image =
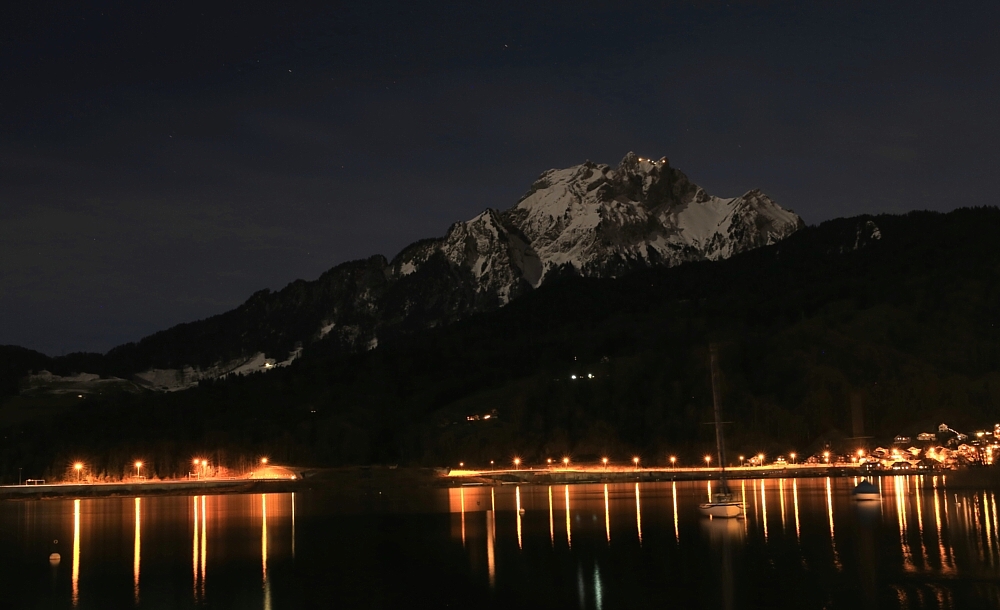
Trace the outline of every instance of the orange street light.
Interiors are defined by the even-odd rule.
[[[608,462],[608,458],[603,456],[602,461],[604,468],[605,472],[606,471]]]
[[[74,465],[74,469],[76,470],[78,477],[78,484],[80,481],[81,472],[83,468],[83,464],[80,462],[76,462]]]
[[[143,464],[141,461],[136,461],[134,464],[136,468],[137,472],[137,478],[139,478],[140,474],[140,470]]]
[[[515,457],[513,461],[514,466],[516,471],[521,462],[520,458],[516,457]]]
[[[795,463],[796,455],[796,453],[795,452],[791,452],[790,455],[793,464]]]
[[[765,454],[761,453],[757,455],[759,465],[762,466],[764,465],[764,455]]]
[[[829,451],[825,451],[823,454],[824,459],[826,463],[829,463],[830,453]]]
[[[739,459],[741,467],[743,466],[743,463],[745,458],[742,454],[741,456],[740,454]]]
[[[637,457],[633,457],[633,462],[637,471],[639,468],[639,464],[640,458],[636,456]]]
[[[670,456],[670,462],[672,467],[675,467],[676,459],[676,457],[674,456]]]
[[[564,465],[568,467],[569,461],[570,461],[568,457],[564,457],[562,461],[563,461]]]
[[[262,465],[267,465],[269,461],[270,460],[266,457],[262,457],[261,460],[260,459]]]
[[[711,457],[710,455],[705,455],[704,458],[707,467],[710,467]]]

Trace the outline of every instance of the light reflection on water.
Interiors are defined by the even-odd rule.
[[[140,567],[141,545],[141,499],[137,497],[134,501],[135,503],[135,527],[134,538],[133,561],[133,577],[134,599],[136,605],[139,605],[139,583]]]
[[[73,543],[72,566],[72,603],[75,608],[78,604],[79,598],[79,575],[80,553],[80,518],[81,500],[78,499],[73,501],[73,509],[74,513],[73,522]]]
[[[602,483],[555,487],[526,485],[419,490],[395,507],[371,505],[345,509],[342,503],[316,492],[265,495],[126,498],[0,503],[0,587],[14,595],[11,607],[227,607],[276,609],[333,604],[345,596],[353,601],[342,606],[399,607],[429,600],[437,607],[524,607],[544,599],[549,607],[652,607],[669,598],[677,607],[914,608],[1000,607],[1000,542],[996,494],[988,490],[949,490],[945,478],[901,476],[876,479],[882,501],[852,503],[853,479],[791,479],[739,481],[746,519],[704,519],[696,509],[707,488],[706,482]],[[61,537],[72,542],[72,560],[50,566],[46,559]],[[565,539],[556,530],[556,512],[565,523]],[[304,533],[296,548],[296,527]]]
[[[643,483],[564,486],[567,534],[564,550],[575,551],[573,536],[586,542],[594,532],[588,525],[587,514],[600,515],[600,536],[607,547],[627,546],[629,542],[614,533],[627,526],[621,519],[622,501],[631,494],[635,501],[633,544],[642,549],[648,536],[656,537],[666,525],[674,543],[706,545],[717,552],[713,561],[718,579],[718,605],[725,607],[748,607],[738,590],[747,586],[746,545],[782,552],[793,549],[795,563],[785,564],[808,575],[844,573],[868,607],[883,606],[886,598],[905,608],[956,608],[955,586],[980,595],[984,566],[992,578],[1000,577],[1000,543],[995,492],[946,492],[940,478],[900,476],[874,480],[883,492],[879,502],[853,502],[849,491],[859,480],[830,478],[740,481],[741,497],[751,507],[745,519],[705,519],[697,517],[693,507],[710,487],[705,483]],[[536,495],[543,493],[551,508],[551,488],[522,487],[516,492],[517,506],[528,506],[528,516],[519,525],[518,549],[531,550],[533,526],[529,511]],[[614,587],[609,592],[607,576],[601,582],[595,557],[590,584],[585,587],[579,583],[588,571],[575,570],[578,599],[585,591],[594,590],[593,607],[614,596]],[[505,489],[495,489],[497,507],[495,537],[503,547]],[[988,597],[999,602],[988,607],[1000,607],[1000,593],[991,582]],[[884,536],[886,525],[896,531],[895,546]],[[642,519],[651,513],[654,525],[650,535]],[[828,599],[817,600],[816,607],[838,607]],[[781,573],[772,578],[794,580],[800,575]],[[701,538],[683,524],[697,523]],[[960,514],[960,521],[948,523],[950,512]],[[775,606],[801,607],[786,599]],[[961,571],[956,569],[955,556],[964,557]],[[963,541],[968,551],[952,546],[955,540]],[[550,521],[548,547],[555,543]],[[501,591],[506,584],[500,580],[492,586]],[[826,544],[826,561],[819,548]],[[472,489],[470,493],[485,493],[485,489]]]

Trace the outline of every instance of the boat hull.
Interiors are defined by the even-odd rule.
[[[743,508],[741,503],[733,502],[713,503],[700,503],[699,508],[702,514],[710,517],[731,518],[740,517],[743,513]]]

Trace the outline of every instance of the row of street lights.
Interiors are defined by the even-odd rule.
[[[763,466],[765,455],[761,453],[751,458],[758,466]],[[521,457],[515,457],[512,461],[515,470],[518,470],[522,462]],[[677,460],[676,456],[672,455],[668,457],[671,468],[676,468]],[[704,460],[707,467],[711,467],[712,455],[705,455]],[[632,458],[634,466],[638,470],[641,459],[637,456]],[[792,464],[796,464],[797,455],[794,451],[789,454]],[[601,462],[606,471],[610,458],[602,457]],[[570,463],[570,457],[565,457],[561,459],[564,467],[568,467]],[[742,467],[747,458],[743,455],[739,455],[740,466]],[[547,458],[547,465],[551,467],[555,461],[551,458]],[[824,460],[829,463],[829,452],[824,452]],[[491,470],[495,464],[494,460],[490,460]],[[460,462],[460,467],[464,467],[464,462]]]
[[[514,469],[518,470],[522,460],[518,457],[514,457],[513,460]],[[604,456],[601,460],[606,471],[610,459]],[[564,457],[562,460],[564,467],[568,467],[571,461],[569,457]],[[640,462],[640,457],[633,457],[632,460],[637,470]],[[550,467],[553,463],[553,458],[548,458],[547,463]],[[494,460],[490,460],[491,468],[494,466]],[[675,457],[671,457],[671,463],[675,461]],[[460,462],[460,467],[464,467],[464,462]]]

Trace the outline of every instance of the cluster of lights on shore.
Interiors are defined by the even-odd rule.
[[[200,468],[201,472],[205,472],[209,465],[208,459],[196,458],[191,461],[193,465],[196,469]],[[83,462],[79,461],[73,463],[73,468],[77,474],[77,481],[80,482],[83,470],[85,466]],[[136,470],[136,477],[137,479],[141,477],[141,470],[144,465],[143,461],[138,460],[133,463]],[[260,460],[260,464],[266,467],[269,462],[269,458],[263,456]]]

